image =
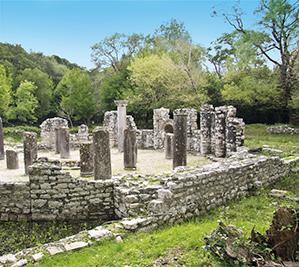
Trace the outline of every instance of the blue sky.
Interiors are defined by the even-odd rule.
[[[87,68],[92,68],[93,64],[90,59],[91,45],[116,32],[129,34],[134,32],[147,34],[153,32],[157,27],[173,18],[185,23],[186,28],[190,32],[194,42],[207,46],[224,32],[232,31],[230,26],[226,24],[221,16],[217,17],[211,17],[213,7],[219,11],[230,11],[235,2],[230,0],[223,1],[211,1],[195,0],[191,1],[175,0],[152,1],[144,0],[85,1],[59,0],[52,1],[48,0],[37,0],[33,1],[21,0],[17,1],[11,0],[0,0],[0,42],[5,42],[22,45],[28,51],[42,52],[47,55],[55,54]],[[240,4],[245,13],[245,20],[247,24],[253,26],[255,22],[253,13],[259,2],[255,0],[241,0]]]

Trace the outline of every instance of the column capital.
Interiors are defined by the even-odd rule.
[[[114,103],[118,106],[126,107],[128,104],[128,100],[115,100]]]

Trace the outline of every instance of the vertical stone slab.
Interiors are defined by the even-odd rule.
[[[128,101],[126,100],[118,100],[113,102],[117,105],[117,119],[118,137],[118,148],[119,152],[123,152],[124,146],[124,131],[127,127],[127,122],[126,107],[128,103]]]
[[[81,176],[89,176],[93,175],[94,167],[93,156],[94,158],[93,150],[93,146],[92,142],[84,142],[80,144],[80,172]]]
[[[173,144],[174,142],[173,155],[173,168],[175,168],[179,166],[186,166],[187,162],[187,113],[182,109],[178,109],[174,111],[174,137]]]
[[[237,121],[237,125],[236,142],[237,146],[242,146],[244,145],[245,137],[245,123],[242,118],[236,118],[235,120]]]
[[[212,125],[214,113],[214,109],[212,105],[208,105],[206,104],[201,107],[200,114],[200,122],[201,138],[200,136],[201,143],[200,148],[201,146],[201,154],[206,155],[211,153],[211,139]]]
[[[5,156],[4,149],[4,139],[3,126],[2,119],[0,116],[0,160],[3,160]]]
[[[55,154],[59,154],[60,152],[60,147],[61,143],[60,138],[60,128],[55,128]]]
[[[37,158],[37,138],[36,133],[30,132],[24,132],[24,136],[23,134],[24,140],[24,158],[25,172],[26,176],[28,173],[28,167],[33,164],[33,163]]]
[[[13,150],[6,150],[6,159],[7,169],[17,169],[19,168],[19,164],[18,155],[17,151]]]
[[[174,134],[170,133],[167,133],[165,137],[165,158],[168,159],[173,159],[173,155],[174,139]]]
[[[234,118],[233,117],[229,117],[227,118],[226,137],[226,151],[227,155],[228,153],[237,151],[237,146],[236,142],[237,132],[238,121]]]
[[[96,127],[93,132],[93,138],[94,160],[94,176],[95,180],[99,180],[110,179],[112,174],[111,167],[111,159],[110,148],[109,135],[109,131],[105,129],[100,127]]]
[[[153,123],[154,137],[153,139],[154,149],[159,149],[163,148],[164,144],[164,140],[165,126],[167,123],[168,122],[170,122],[169,109],[163,107],[159,109],[154,109],[153,116]]]
[[[70,154],[69,133],[69,129],[66,127],[61,127],[59,131],[60,133],[60,158],[62,159],[66,159],[70,158]]]
[[[124,168],[127,169],[136,169],[137,159],[137,149],[136,132],[135,130],[127,129],[124,132],[124,153],[123,157],[124,161]]]
[[[220,107],[216,107],[215,110],[215,156],[218,157],[225,157],[226,155],[226,122],[227,112],[227,108],[226,106],[222,106]]]

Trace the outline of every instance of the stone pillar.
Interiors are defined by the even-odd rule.
[[[211,153],[211,136],[212,122],[214,114],[214,109],[212,105],[208,105],[206,104],[201,107],[200,114],[200,118],[201,142],[201,154],[206,155]]]
[[[69,129],[66,127],[61,127],[59,131],[60,132],[59,137],[60,135],[60,158],[62,159],[66,159],[70,158],[70,152],[69,135]]]
[[[236,118],[237,123],[236,142],[237,146],[242,146],[244,145],[245,137],[245,123],[242,118]]]
[[[105,129],[100,127],[96,127],[93,132],[93,138],[94,160],[94,176],[95,180],[99,180],[110,179],[112,174],[111,167],[111,160],[109,136],[109,131]]]
[[[6,150],[6,157],[7,169],[18,169],[19,167],[18,155],[17,151],[13,150]]]
[[[117,119],[118,137],[118,148],[119,152],[123,152],[124,142],[124,131],[127,127],[126,118],[126,107],[128,103],[128,101],[126,100],[118,100],[113,102],[117,105]]]
[[[174,142],[173,151],[173,168],[175,168],[179,166],[186,166],[187,162],[187,113],[182,109],[178,109],[174,111],[174,137],[173,144]]]
[[[237,150],[236,138],[237,134],[237,130],[238,122],[235,118],[231,117],[229,117],[227,118],[226,137],[226,151],[227,153],[234,152]]]
[[[0,116],[0,160],[3,160],[5,156],[4,149],[4,139],[3,126],[2,119]]]
[[[167,133],[165,137],[165,158],[168,159],[173,159],[173,154],[174,138],[174,134],[170,133]]]
[[[134,130],[126,129],[124,132],[124,168],[127,169],[136,169],[137,157],[137,148],[136,135],[136,131]]]
[[[60,128],[55,128],[55,154],[59,154],[60,152],[60,147],[61,143],[60,138]]]
[[[27,176],[28,172],[28,167],[33,164],[33,163],[37,158],[37,140],[36,133],[30,132],[24,132],[24,157],[25,173]]]
[[[218,157],[225,157],[226,153],[226,122],[227,112],[227,108],[226,106],[222,106],[220,107],[216,107],[215,110],[215,156]]]
[[[93,156],[94,158],[93,150],[93,146],[92,142],[82,142],[80,145],[80,172],[81,176],[89,176],[93,175],[94,167]]]

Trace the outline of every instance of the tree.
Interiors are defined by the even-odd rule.
[[[36,68],[32,69],[26,68],[28,69],[23,70],[22,72],[17,78],[18,81],[21,82],[25,80],[30,81],[34,83],[36,87],[36,92],[35,90],[34,94],[37,99],[39,103],[37,110],[37,113],[40,115],[37,117],[41,118],[45,116],[50,112],[51,108],[51,104],[53,92],[53,83],[51,79],[47,74]]]
[[[108,37],[92,46],[92,55],[91,53],[92,60],[99,69],[107,67],[112,67],[114,71],[119,71],[121,66],[120,65],[124,57],[130,57],[136,54],[144,45],[145,38],[141,34],[137,34],[127,35],[119,33],[116,33]]]
[[[224,86],[222,92],[221,92],[224,100],[234,104],[254,106],[275,107],[281,107],[281,94],[278,88],[278,82],[273,72],[266,67],[261,67],[259,68],[254,68],[243,70],[232,70],[227,73],[224,77]]]
[[[83,120],[84,122],[89,123],[90,119],[94,116],[97,110],[97,102],[95,90],[92,86],[91,80],[88,73],[79,69],[73,69],[66,72],[66,73],[58,85],[56,89],[56,94],[61,98],[60,107],[61,111],[67,116],[72,124],[72,119],[79,121]]]
[[[9,76],[7,74],[5,69],[3,65],[0,65],[0,108],[0,117],[6,117],[7,115],[8,109],[11,102],[11,80]]]
[[[206,100],[206,96],[199,90],[194,91],[189,81],[187,74],[166,54],[159,55],[154,54],[143,57],[138,57],[133,60],[128,68],[131,74],[130,77],[133,87],[132,91],[128,92],[127,96],[134,107],[135,104],[136,109],[147,110],[164,106],[171,108],[176,108],[186,106],[197,106]]]
[[[10,119],[17,120],[21,122],[32,123],[36,121],[37,120],[36,111],[36,110],[38,106],[38,101],[36,97],[35,98],[34,93],[37,88],[32,82],[28,81],[22,81],[16,91],[15,96],[15,105],[10,111]]]
[[[234,14],[230,15],[224,14],[226,20],[236,31],[253,44],[264,57],[275,65],[279,69],[280,87],[283,92],[283,99],[284,107],[288,109],[294,84],[296,78],[294,72],[294,65],[299,53],[295,48],[298,40],[298,28],[299,22],[298,18],[299,10],[297,1],[292,5],[288,0],[261,0],[260,5],[256,12],[259,17],[257,22],[260,27],[259,31],[250,30],[245,28],[242,18],[242,12],[237,8],[234,9]],[[279,56],[278,60],[275,56],[277,52]]]

